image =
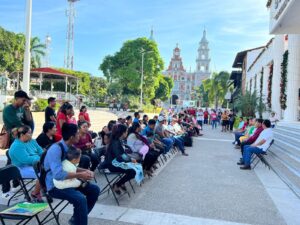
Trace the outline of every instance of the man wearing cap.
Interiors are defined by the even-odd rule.
[[[26,92],[25,92],[21,90],[14,93],[14,101],[13,103],[6,106],[3,110],[3,122],[6,129],[10,134],[10,139],[9,146],[11,145],[14,140],[13,130],[25,124],[23,122],[25,112],[23,106],[27,100],[31,100],[30,99]],[[10,183],[8,183],[2,185],[2,197],[9,199],[11,197],[10,188]],[[11,161],[8,155],[8,150],[6,153],[7,157],[7,161],[6,165],[10,165]],[[18,182],[14,181],[13,187],[17,187],[18,186]]]
[[[155,134],[158,135],[162,142],[166,145],[166,149],[164,153],[165,153],[169,152],[173,145],[173,140],[167,137],[167,135],[166,135],[163,127],[164,121],[166,121],[165,117],[163,116],[159,116],[158,119],[157,123],[154,130]]]

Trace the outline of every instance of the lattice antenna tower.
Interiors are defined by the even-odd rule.
[[[68,17],[68,21],[67,36],[66,35],[67,42],[67,46],[64,63],[64,67],[69,69],[73,70],[74,62],[74,26],[76,13],[75,8],[75,2],[80,1],[78,0],[68,0],[69,5],[69,9],[67,10],[66,11],[66,16]]]

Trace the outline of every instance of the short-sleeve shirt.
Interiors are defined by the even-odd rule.
[[[53,116],[56,118],[56,114],[54,109],[48,106],[47,106],[45,110],[45,122],[50,122],[52,121],[50,117]]]
[[[59,121],[61,120],[65,120],[68,124],[68,119],[66,115],[64,113],[60,112],[59,112],[57,116],[56,126],[57,130],[57,134],[61,136],[62,134],[62,132]]]
[[[211,120],[217,120],[217,114],[215,113],[211,113],[210,117],[211,115]]]
[[[3,111],[3,121],[5,125],[7,130],[11,131],[13,128],[17,128],[23,125],[24,115],[24,111],[23,107],[16,108],[16,107],[11,104],[7,106],[6,106]]]
[[[85,112],[80,112],[78,117],[80,120],[80,116],[83,116],[85,121],[90,123],[90,121],[89,114]]]
[[[268,129],[264,129],[259,136],[255,142],[255,144],[259,143],[260,141],[265,140],[265,143],[257,147],[263,150],[264,151],[266,151],[270,145],[271,141],[272,143],[273,137],[273,132],[271,128],[266,128]]]

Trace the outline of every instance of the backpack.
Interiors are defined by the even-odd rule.
[[[40,180],[39,178],[39,180],[41,188],[45,191],[47,190],[46,185],[46,178],[47,174],[50,170],[51,169],[46,170],[44,166],[44,161],[48,150],[49,149],[45,150],[41,156],[39,163]],[[59,143],[57,143],[61,150],[61,161],[63,161],[65,154],[64,147],[60,141]]]

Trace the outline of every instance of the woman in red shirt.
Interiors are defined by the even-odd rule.
[[[89,114],[87,112],[87,108],[86,106],[82,106],[80,109],[79,117],[78,118],[78,122],[84,122],[84,121],[88,123],[89,127],[90,125],[90,121]]]
[[[65,123],[69,123],[69,121],[68,116],[72,114],[73,110],[73,106],[68,102],[65,102],[61,107],[57,115],[56,126],[57,130],[56,135],[56,141],[60,140],[62,137],[62,131],[61,129],[63,124]]]

